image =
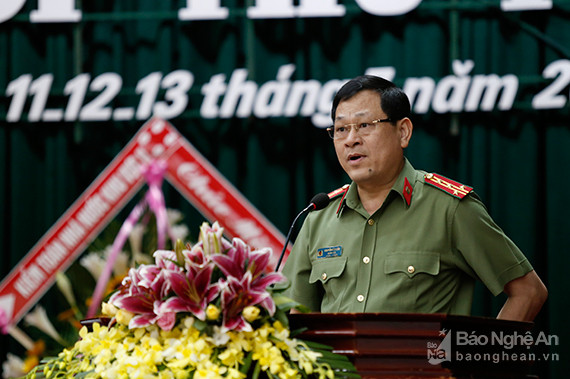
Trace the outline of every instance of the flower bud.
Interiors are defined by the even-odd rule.
[[[218,307],[212,304],[209,304],[206,309],[206,315],[208,320],[217,320],[220,314],[220,311]]]
[[[115,316],[118,311],[118,310],[114,305],[104,302],[102,304],[102,312],[104,315],[112,317]]]
[[[134,314],[128,311],[121,309],[119,309],[116,314],[115,316],[118,323],[124,325],[128,325],[130,321],[134,316]]]
[[[185,259],[183,254],[182,253],[183,249],[184,251],[184,246],[183,242],[179,239],[177,239],[175,243],[175,251],[177,259],[178,264],[183,267],[185,262]]]
[[[253,306],[249,306],[245,307],[242,313],[243,316],[245,320],[251,323],[252,322],[258,318],[260,311],[261,310],[257,307]]]

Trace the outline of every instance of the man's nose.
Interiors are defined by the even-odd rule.
[[[344,142],[348,145],[352,145],[356,143],[360,142],[361,138],[358,128],[358,126],[352,126],[349,131],[347,136]]]

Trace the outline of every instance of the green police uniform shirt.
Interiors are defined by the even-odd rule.
[[[406,160],[404,167],[382,207],[372,215],[368,214],[359,201],[356,185],[352,183],[342,197],[338,195],[325,209],[310,213],[304,223],[282,272],[292,282],[287,295],[313,310],[327,313],[344,312],[386,312],[470,314],[475,281],[480,279],[494,295],[501,293],[505,284],[532,271],[532,267],[523,254],[493,221],[484,206],[470,188],[455,187],[446,181],[437,183],[433,175],[417,170]]]

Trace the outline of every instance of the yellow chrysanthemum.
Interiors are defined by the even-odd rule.
[[[283,371],[278,375],[280,379],[295,379],[299,377],[299,372],[296,370],[290,367]]]
[[[246,375],[242,373],[238,370],[234,368],[229,368],[226,377],[228,379],[245,379],[246,377]]]
[[[194,375],[194,379],[221,379],[224,377],[221,375],[226,373],[227,369],[219,366],[210,361],[206,361],[198,367]]]
[[[252,358],[257,361],[258,361],[263,371],[269,370],[272,374],[276,374],[284,370],[284,366],[285,360],[279,349],[270,342],[267,341],[254,347],[254,352]]]
[[[229,345],[233,348],[247,352],[251,351],[253,348],[253,342],[252,340],[253,332],[235,333],[237,332],[228,332],[230,339]]]
[[[64,350],[54,364],[45,367],[46,376],[60,372],[73,374],[93,370],[86,378],[125,378],[138,377],[184,379],[192,375],[196,378],[215,378],[243,379],[247,376],[239,371],[246,354],[252,354],[252,359],[262,370],[284,379],[299,378],[301,370],[307,374],[316,374],[322,379],[335,377],[331,369],[327,366],[317,363],[318,354],[309,349],[305,344],[289,337],[289,330],[279,322],[266,323],[257,329],[249,332],[218,332],[227,334],[227,339],[215,339],[193,327],[193,318],[189,317],[180,321],[171,331],[164,331],[156,326],[129,330],[125,325],[117,324],[110,328],[95,323],[90,333],[83,327],[80,332],[81,338],[73,348]]]
[[[227,347],[218,357],[223,364],[229,367],[234,367],[238,365],[243,362],[243,357],[244,355],[242,351],[231,347]]]

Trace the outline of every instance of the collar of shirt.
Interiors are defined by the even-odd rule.
[[[387,201],[391,201],[395,197],[400,197],[409,209],[413,196],[413,190],[416,183],[416,179],[418,174],[406,157],[405,160],[405,164],[398,177],[391,189],[390,193],[387,198]],[[343,198],[337,212],[337,217],[341,216],[345,207],[352,209],[360,213],[365,212],[359,198],[356,183],[352,182],[347,192]]]

